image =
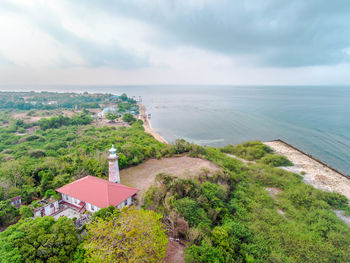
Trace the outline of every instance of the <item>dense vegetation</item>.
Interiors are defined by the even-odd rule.
[[[29,202],[35,197],[43,196],[48,189],[54,189],[83,176],[90,174],[102,177],[107,177],[107,163],[106,154],[111,145],[115,144],[119,153],[119,164],[121,168],[137,164],[149,158],[158,158],[172,154],[171,149],[144,132],[140,121],[133,124],[130,128],[122,127],[117,130],[113,127],[97,128],[91,125],[77,126],[79,125],[63,126],[57,129],[39,129],[29,135],[17,135],[0,131],[0,151],[0,176],[2,184],[0,186],[0,199],[6,199],[18,195],[23,195],[24,201]]]
[[[17,208],[12,205],[11,204],[9,200],[5,200],[7,201],[0,201],[0,227],[8,223],[14,223],[14,222],[19,215],[19,212]]]
[[[162,174],[157,176],[157,186],[150,188],[146,194],[145,207],[164,213],[163,221],[167,226],[169,235],[187,240],[186,258],[187,262],[350,262],[350,229],[334,214],[333,209],[348,209],[347,200],[344,196],[335,193],[323,192],[303,183],[301,177],[295,174],[263,164],[245,166],[214,148],[203,148],[196,153],[224,167],[223,171],[210,176],[205,171],[200,175],[191,179],[181,179]],[[247,145],[239,147],[251,147]]]
[[[38,121],[38,123],[39,127],[43,130],[58,128],[62,126],[79,125],[83,125],[90,124],[92,120],[92,119],[89,115],[89,111],[84,111],[83,113],[77,114],[71,118],[61,115],[55,116],[48,118],[43,118]]]
[[[270,148],[259,141],[251,141],[240,144],[236,145],[228,145],[221,148],[221,151],[225,153],[233,154],[238,157],[245,159],[249,161],[257,161],[274,167],[285,166],[289,166],[294,165],[284,156],[273,154],[273,152]]]
[[[43,92],[39,93],[33,92],[0,92],[0,109],[33,110],[31,109],[44,110],[49,110],[62,108],[65,109],[70,109],[75,108],[79,109],[86,108],[99,108],[101,103],[107,103],[105,102],[115,101],[115,98],[110,94],[90,94],[86,93],[82,94],[70,93]]]
[[[123,208],[119,213],[114,207],[100,210],[95,218],[87,227],[88,233],[83,243],[85,262],[158,262],[165,256],[168,240],[163,225],[160,220],[162,216],[152,211],[146,210],[138,210],[134,207],[128,208]],[[111,212],[107,217],[106,212]]]
[[[1,262],[6,263],[35,262],[69,262],[73,260],[74,254],[79,243],[79,239],[74,226],[73,221],[64,217],[57,220],[51,217],[42,217],[44,218],[28,219],[21,220],[16,224],[7,228],[4,232],[0,233],[0,256]]]

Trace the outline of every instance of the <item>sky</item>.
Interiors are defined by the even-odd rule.
[[[0,0],[0,85],[124,85],[201,84],[246,85],[350,85],[350,0],[294,0],[288,1],[272,0],[83,0]]]

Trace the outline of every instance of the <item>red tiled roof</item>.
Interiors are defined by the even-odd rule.
[[[104,208],[111,205],[115,206],[121,203],[131,196],[135,194],[140,190],[112,182],[93,176],[86,176],[60,188],[56,189],[57,192],[73,197],[80,200],[94,205],[100,208]]]

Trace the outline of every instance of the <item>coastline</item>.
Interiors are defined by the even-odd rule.
[[[139,114],[138,119],[139,119],[143,121],[143,126],[146,132],[150,134],[157,140],[162,143],[168,144],[168,143],[162,136],[155,132],[152,128],[149,120],[148,120],[146,108],[143,104],[139,103],[138,102],[139,110]]]
[[[350,177],[340,172],[317,159],[289,144],[281,140],[274,140],[263,143],[268,146],[278,154],[286,156],[294,165],[290,167],[280,167],[283,169],[300,175],[303,177],[303,181],[321,190],[333,192],[337,192],[344,195],[350,200]],[[142,120],[145,131],[153,136],[157,141],[167,144],[169,143],[160,135],[153,130],[147,115],[146,107],[142,104],[138,103],[140,112],[138,118]],[[306,173],[303,176],[302,173]]]
[[[264,144],[268,146],[278,154],[286,156],[294,165],[290,167],[282,167],[286,170],[301,175],[302,171],[306,173],[303,176],[303,181],[319,189],[327,191],[336,192],[345,195],[350,201],[350,178],[325,164],[318,160],[312,157],[291,145],[283,141],[279,140],[264,142]]]

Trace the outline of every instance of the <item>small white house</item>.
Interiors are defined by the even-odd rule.
[[[22,197],[21,196],[17,196],[13,198],[12,198],[10,202],[11,204],[12,205],[18,208],[21,206],[21,201]]]
[[[49,216],[53,214],[58,211],[59,207],[58,200],[53,200],[55,201],[48,202],[44,200],[40,201],[44,203],[41,207],[34,209],[34,217],[38,217]]]

